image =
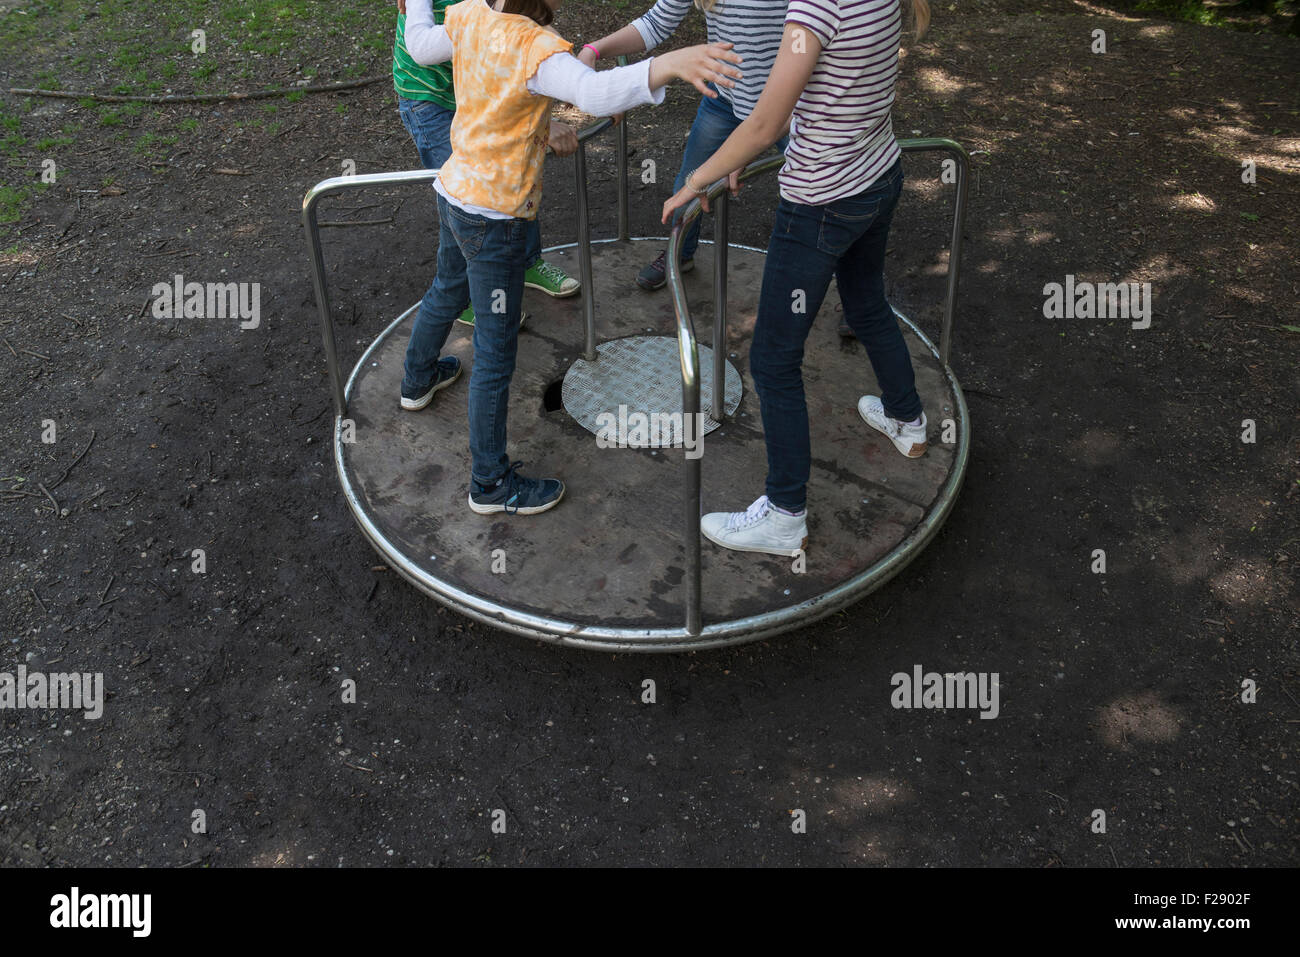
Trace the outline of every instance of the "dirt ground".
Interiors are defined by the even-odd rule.
[[[973,425],[970,468],[957,508],[936,541],[900,577],[845,613],[777,639],[717,652],[643,658],[568,651],[495,631],[442,608],[384,569],[353,523],[333,472],[330,400],[299,214],[305,191],[352,159],[360,173],[418,166],[387,83],[284,101],[169,106],[109,114],[81,101],[0,96],[26,143],[6,152],[6,182],[35,182],[44,155],[59,161],[58,182],[33,196],[0,239],[0,669],[103,671],[110,697],[98,722],[67,712],[0,711],[0,862],[8,865],[741,864],[1259,866],[1296,864],[1300,504],[1300,370],[1297,366],[1300,50],[1297,40],[1146,19],[1067,3],[937,8],[932,33],[907,53],[894,121],[899,135],[949,135],[974,155],[953,366],[967,392]],[[348,361],[430,282],[436,235],[428,192],[406,188],[324,207],[322,219],[383,222],[324,230],[339,337]],[[894,304],[937,332],[951,201],[935,160],[913,160],[887,266]],[[1000,673],[1001,715],[891,708],[891,676],[924,669]],[[188,280],[260,282],[262,322],[154,318],[152,287],[179,272]],[[1066,279],[1151,283],[1154,309],[1148,330],[1121,320],[1044,318],[1044,285]],[[698,97],[675,87],[663,107],[630,116],[631,166],[651,157],[671,177]],[[572,160],[548,161],[543,240],[574,239]],[[765,247],[776,190],[769,178],[733,206],[733,241]],[[615,233],[612,139],[591,149],[594,235]],[[593,39],[638,10],[573,2],[556,22],[565,35]],[[382,43],[356,60],[345,46],[320,51],[320,82],[386,71]],[[36,87],[55,54],[38,44],[4,57],[3,87]],[[666,187],[632,184],[632,234],[655,236]],[[282,56],[242,90],[293,80],[295,59]],[[102,88],[90,66],[68,74],[68,88]],[[191,572],[192,549],[206,550],[206,575]],[[1106,30],[1107,53],[1091,53],[1092,30]],[[491,833],[492,810],[506,810],[507,833]],[[340,682],[357,681],[357,703],[342,703]],[[807,834],[791,832],[794,808],[807,811]],[[657,704],[640,701],[645,678],[658,684]]]

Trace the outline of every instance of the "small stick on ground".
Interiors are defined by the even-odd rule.
[[[55,517],[59,516],[61,512],[60,507],[57,501],[45,487],[44,485],[38,483],[38,487],[50,501],[54,508],[54,513]]]
[[[49,609],[34,588],[28,589],[41,607],[44,613],[48,615]]]
[[[115,573],[110,574],[110,578],[104,589],[99,593],[99,598],[102,604],[108,592],[112,586],[115,580]]]
[[[102,94],[89,91],[62,91],[42,89],[9,88],[10,94],[67,99],[87,99],[99,102],[137,102],[150,104],[203,103],[283,97],[296,93],[318,93],[354,89],[386,81],[392,76],[389,72],[375,76],[358,80],[276,90],[266,90],[247,93],[205,94],[182,94],[166,96]]]
[[[57,481],[56,481],[49,487],[52,489],[58,488],[85,456],[93,445],[97,435],[97,431],[92,428],[92,435],[86,447],[64,471]]]

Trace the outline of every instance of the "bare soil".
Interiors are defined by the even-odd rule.
[[[29,140],[68,128],[57,183],[28,203],[0,255],[0,668],[102,671],[111,694],[101,721],[59,712],[0,712],[0,861],[7,865],[732,864],[1255,866],[1295,864],[1300,421],[1297,341],[1300,55],[1297,41],[1116,14],[1099,7],[1003,2],[959,14],[938,3],[932,33],[906,55],[895,118],[898,134],[952,136],[975,157],[953,365],[969,395],[974,441],[966,488],[942,534],[904,575],[847,612],[782,638],[730,650],[652,659],[565,651],[491,630],[439,607],[380,566],[341,501],[330,453],[332,415],[298,210],[307,188],[354,160],[359,173],[417,166],[388,84],[279,103],[272,130],[261,102],[146,108],[105,127],[78,101],[1,97]],[[426,190],[377,190],[363,201],[327,207],[322,219],[384,221],[325,231],[335,314],[348,361],[429,284],[434,264],[434,211]],[[913,162],[887,268],[896,305],[938,330],[951,198],[935,161]],[[663,185],[632,184],[632,233],[652,236],[698,96],[682,88],[630,118],[631,166],[655,159]],[[892,673],[925,670],[999,672],[1001,716],[891,708]],[[1077,279],[1152,283],[1154,312],[1149,330],[1119,320],[1043,318],[1043,286]],[[262,323],[153,317],[152,287],[179,272],[188,280],[260,282]],[[575,238],[572,161],[548,162],[543,239],[556,244]],[[747,190],[733,210],[733,241],[765,247],[776,188],[770,179]],[[594,234],[615,234],[612,139],[591,152]],[[567,36],[590,40],[638,11],[572,2],[556,24]],[[37,47],[0,67],[4,87],[34,85],[50,54]],[[10,177],[35,180],[43,152],[24,146],[7,159]],[[137,150],[145,134],[167,135],[188,117],[198,122],[171,147]],[[358,62],[347,45],[311,52],[322,64]],[[793,808],[808,811],[808,834],[791,834]],[[1108,53],[1090,53],[1093,29],[1107,30]],[[658,704],[641,704],[643,679],[657,681]],[[341,703],[342,679],[357,681],[358,703]],[[495,808],[507,810],[507,835],[489,829]],[[192,549],[206,550],[207,574],[191,572]],[[193,810],[206,811],[208,833],[191,833]],[[1256,161],[1257,182],[1242,183],[1242,160]],[[1104,835],[1089,828],[1096,808],[1109,817]],[[1241,702],[1244,680],[1258,684],[1257,703]],[[44,420],[57,423],[57,442],[40,441]],[[1106,551],[1106,574],[1092,573],[1095,548]],[[382,51],[359,73],[384,73]]]

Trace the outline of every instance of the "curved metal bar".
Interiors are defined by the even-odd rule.
[[[681,277],[680,255],[682,239],[687,228],[702,213],[699,199],[688,204],[672,228],[667,251],[668,281],[676,319],[682,380],[684,426],[700,430],[697,439],[702,444],[704,440],[702,424],[699,419],[701,390],[698,345]],[[685,549],[685,628],[688,635],[697,636],[702,633],[702,561],[699,523],[701,512],[701,456],[685,457],[684,545]],[[754,162],[741,173],[741,182],[783,164],[784,157],[779,155]],[[720,337],[715,325],[714,355],[725,355],[725,319]],[[709,189],[709,200],[716,198],[727,186],[725,179]],[[725,236],[715,243],[715,255],[724,248]]]
[[[612,117],[606,117],[598,121],[585,129],[578,132],[577,137],[580,144],[585,142],[601,134],[614,125],[614,121]]]
[[[949,153],[955,161],[957,179],[952,236],[949,249],[948,282],[939,346],[940,362],[947,367],[949,363],[953,329],[957,300],[961,249],[968,189],[970,158],[968,152],[956,141],[944,138],[899,139],[899,147],[904,153],[915,152],[942,151]]]
[[[684,429],[699,429],[698,440],[701,451],[704,437],[698,414],[700,410],[700,385],[698,345],[680,277],[680,250],[683,234],[689,222],[684,215],[672,228],[668,246],[669,282],[676,320],[682,381]],[[701,456],[685,455],[684,539],[685,559],[685,631],[690,636],[700,635],[702,628],[701,596],[702,580],[702,562],[699,523],[701,511]]]
[[[323,256],[316,210],[321,199],[328,195],[349,190],[377,186],[432,182],[437,179],[439,170],[417,170],[333,177],[319,182],[304,195],[302,219],[311,262],[313,286],[316,298],[336,415],[340,419],[346,415],[346,398],[341,370],[338,363],[336,339],[331,317]]]

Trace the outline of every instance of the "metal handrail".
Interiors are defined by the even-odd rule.
[[[698,344],[681,276],[681,246],[688,226],[703,214],[701,198],[690,202],[672,228],[667,252],[668,278],[677,324],[682,381],[684,422],[698,422],[701,400]],[[943,151],[952,154],[957,166],[956,194],[948,270],[948,284],[938,355],[942,366],[948,370],[959,277],[959,263],[968,184],[969,154],[959,143],[945,138],[899,139],[901,152]],[[713,389],[711,399],[712,418],[720,424],[724,419],[726,335],[726,276],[729,217],[728,183],[725,178],[709,186],[704,198],[716,203],[717,217],[715,224],[715,317],[713,335]],[[701,458],[685,457],[685,575],[686,597],[685,626],[689,635],[699,635],[702,628],[702,547],[699,529],[702,481]],[[783,166],[783,154],[754,161],[738,175],[741,182]]]

